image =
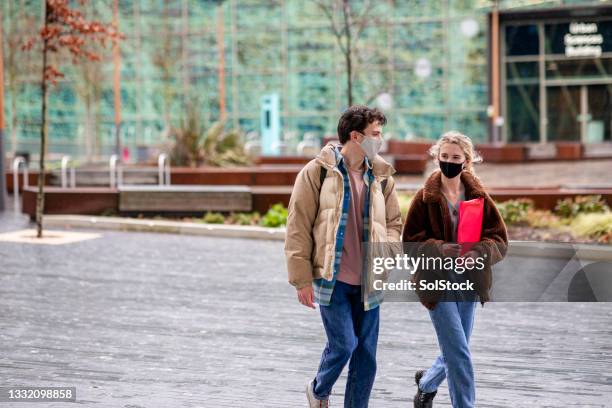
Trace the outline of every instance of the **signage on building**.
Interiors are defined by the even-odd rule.
[[[603,35],[599,33],[597,23],[572,22],[569,27],[569,33],[564,35],[565,55],[568,57],[600,57],[603,49]]]

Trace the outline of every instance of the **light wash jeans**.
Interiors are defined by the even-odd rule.
[[[364,312],[363,302],[361,296],[361,286],[336,281],[329,306],[319,306],[328,341],[323,353],[314,384],[314,394],[317,399],[326,399],[331,394],[332,388],[339,377],[345,365],[349,362],[348,376],[346,385],[344,408],[367,408],[376,373],[376,353],[379,329],[379,307]]]
[[[453,408],[470,408],[475,406],[475,395],[474,374],[469,346],[469,339],[472,331],[477,301],[440,301],[429,314],[435,328],[441,353],[420,380],[420,389],[425,392],[434,392],[446,377],[447,378],[450,397]]]

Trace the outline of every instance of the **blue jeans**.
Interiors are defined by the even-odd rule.
[[[361,286],[337,281],[333,290],[330,305],[319,307],[328,341],[324,350],[314,384],[314,395],[319,399],[327,399],[331,392],[345,365],[350,361],[345,393],[344,408],[367,407],[376,372],[376,354],[379,326],[379,307],[364,312],[361,296]]]
[[[434,309],[429,311],[431,319],[435,328],[441,353],[420,380],[420,389],[425,392],[434,392],[446,377],[447,378],[450,397],[453,408],[464,408],[473,407],[475,403],[475,395],[474,374],[469,347],[469,339],[472,331],[476,306],[479,302],[466,301],[456,302],[442,301],[437,303]]]

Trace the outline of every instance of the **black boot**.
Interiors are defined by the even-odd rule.
[[[414,408],[433,408],[433,399],[438,391],[436,391],[429,393],[423,392],[419,387],[420,378],[421,379],[425,372],[424,370],[420,370],[415,373],[415,382],[417,386],[417,392],[414,398]]]

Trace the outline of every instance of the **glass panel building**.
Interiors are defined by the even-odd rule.
[[[586,144],[598,144],[612,141],[612,3],[606,6],[592,7],[565,7],[534,11],[508,11],[500,13],[502,107],[507,124],[503,129],[503,137],[505,142],[580,142]]]
[[[596,22],[596,34],[604,37],[601,55],[565,56],[564,39],[572,20],[545,20],[510,17],[517,9],[538,12],[569,6],[580,8],[601,5],[602,1],[470,0],[381,0],[365,15],[364,26],[353,56],[353,102],[381,106],[390,120],[385,132],[394,138],[404,140],[437,138],[444,130],[459,129],[478,142],[490,141],[489,31],[488,19],[495,5],[500,11],[501,70],[500,81],[501,115],[506,118],[501,133],[505,142],[531,142],[561,140],[610,141],[610,96],[606,78],[610,71],[610,15],[598,15],[580,23]],[[240,128],[244,133],[261,131],[262,96],[278,96],[280,128],[288,143],[294,147],[308,131],[320,137],[334,135],[339,115],[347,106],[346,64],[327,17],[314,2],[298,0],[119,0],[119,29],[126,35],[121,44],[121,140],[130,150],[164,143],[166,126],[177,123],[185,113],[185,104],[195,101],[207,125],[224,118],[228,128]],[[97,160],[114,152],[114,125],[113,60],[110,49],[99,50],[103,61],[72,65],[63,54],[53,58],[66,76],[49,92],[49,152],[70,154],[84,160]],[[6,151],[38,152],[40,125],[40,51],[22,52],[18,44],[40,28],[43,8],[40,0],[5,0],[1,3],[5,73]],[[113,0],[92,0],[82,9],[89,18],[111,22]],[[350,2],[358,17],[365,1],[357,0]],[[593,30],[587,24],[578,30]]]

